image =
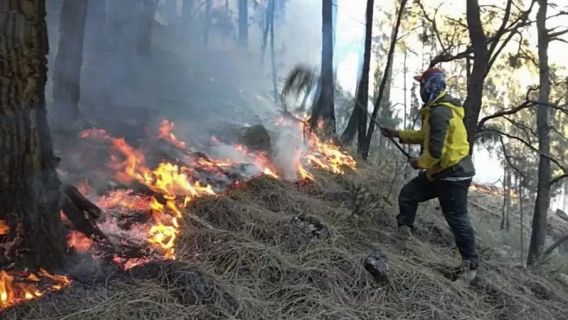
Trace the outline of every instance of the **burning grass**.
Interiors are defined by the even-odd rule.
[[[484,254],[484,267],[477,282],[471,288],[460,287],[446,277],[444,269],[459,262],[456,252],[438,239],[439,233],[430,233],[428,228],[418,234],[419,241],[404,245],[393,239],[393,226],[381,222],[394,220],[395,209],[385,203],[361,216],[352,216],[350,204],[344,200],[349,197],[348,184],[360,184],[374,187],[371,192],[384,195],[391,178],[378,172],[390,172],[391,168],[364,168],[354,174],[335,176],[325,173],[315,173],[315,183],[301,184],[262,177],[240,186],[224,195],[197,199],[184,209],[208,223],[211,228],[205,228],[186,216],[180,220],[180,230],[176,243],[176,259],[188,266],[172,274],[167,267],[154,276],[118,278],[101,284],[89,285],[78,283],[61,293],[51,295],[45,299],[24,304],[6,312],[7,319],[64,319],[68,320],[185,319],[460,319],[566,319],[568,304],[566,290],[543,278],[499,262],[501,257]],[[391,273],[389,283],[380,285],[363,269],[362,261],[366,255],[378,247],[389,257]],[[310,231],[299,237],[292,221],[302,214],[313,217],[330,232],[319,237]],[[190,297],[199,295],[204,284],[219,298],[196,300]],[[445,228],[439,216],[422,212],[422,218]]]
[[[386,172],[397,174],[397,169],[384,165],[369,167],[364,165],[355,172],[345,172],[357,163],[330,143],[325,143],[305,132],[301,121],[293,129],[307,136],[306,143],[289,155],[294,178],[283,180],[291,174],[270,161],[266,154],[252,152],[241,146],[226,146],[238,154],[238,159],[214,159],[197,156],[171,132],[173,124],[163,121],[158,137],[181,150],[184,157],[171,162],[161,161],[152,170],[143,152],[100,130],[85,132],[83,137],[90,137],[110,146],[110,166],[117,180],[135,189],[114,189],[99,195],[91,195],[110,216],[98,224],[105,233],[145,248],[143,256],[116,255],[112,260],[131,276],[102,270],[104,282],[77,281],[65,291],[6,310],[5,315],[11,319],[189,319],[552,319],[563,319],[568,311],[565,289],[521,269],[512,270],[506,265],[497,263],[494,256],[485,255],[485,267],[478,282],[466,289],[453,283],[446,269],[459,263],[455,250],[448,247],[448,234],[440,217],[424,217],[427,221],[417,233],[418,241],[404,245],[393,238],[395,208],[390,206],[392,193],[387,190],[394,180]],[[366,256],[378,249],[389,257],[391,270],[388,283],[378,284],[365,270],[362,263]],[[353,194],[354,186],[364,186],[373,196],[372,201],[354,211]],[[71,233],[68,244],[82,252],[93,249],[81,234]],[[240,170],[238,174],[227,174],[230,170],[244,167],[239,161],[251,163],[256,170]]]

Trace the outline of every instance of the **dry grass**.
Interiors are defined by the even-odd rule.
[[[421,215],[417,241],[405,245],[393,239],[395,208],[382,198],[388,191],[392,178],[378,173],[393,171],[384,164],[381,168],[362,168],[357,172],[338,177],[319,173],[315,184],[302,185],[262,178],[220,197],[202,199],[194,203],[190,211],[212,225],[212,229],[201,228],[188,218],[178,243],[179,260],[197,270],[224,292],[218,295],[231,298],[211,300],[184,299],[183,294],[191,295],[195,283],[185,278],[181,281],[163,275],[148,279],[118,278],[94,285],[77,284],[63,292],[7,311],[2,319],[130,320],[135,319],[417,319],[522,319],[556,320],[568,319],[568,291],[549,280],[500,262],[488,253],[483,254],[484,264],[479,280],[470,287],[460,287],[444,276],[444,269],[459,263],[456,251],[451,248],[451,235],[433,206],[424,206]],[[373,249],[381,249],[390,259],[390,282],[378,285],[362,266],[362,261]],[[352,216],[350,187],[353,183],[365,186],[381,203],[363,216]],[[317,218],[327,228],[325,233],[309,233],[289,222],[301,213]]]

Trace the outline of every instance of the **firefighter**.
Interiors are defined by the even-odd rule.
[[[424,103],[420,111],[422,122],[421,130],[397,130],[385,128],[381,130],[384,136],[399,139],[401,143],[421,145],[421,153],[418,159],[411,159],[410,164],[414,169],[422,170],[420,174],[405,185],[399,195],[399,213],[397,217],[398,227],[397,236],[406,241],[412,237],[418,204],[437,197],[445,218],[455,238],[455,242],[463,261],[459,268],[460,277],[467,281],[471,281],[476,277],[480,262],[476,249],[474,230],[471,225],[468,214],[468,190],[475,172],[470,153],[467,132],[463,121],[464,115],[464,109],[460,102],[446,93],[445,73],[440,68],[430,68],[414,79],[420,83],[420,96]]]

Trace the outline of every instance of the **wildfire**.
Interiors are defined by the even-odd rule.
[[[164,140],[178,147],[178,148],[185,149],[187,148],[187,144],[185,142],[178,140],[176,136],[172,133],[175,127],[174,123],[166,119],[164,119],[161,123],[159,128],[158,137],[159,138]]]
[[[174,124],[167,120],[162,120],[157,137],[187,152],[189,161],[182,164],[164,161],[152,170],[146,164],[144,152],[131,146],[122,138],[114,138],[101,129],[89,129],[80,134],[84,138],[97,139],[110,145],[110,160],[109,167],[115,171],[115,178],[122,183],[138,182],[153,192],[155,196],[140,196],[129,190],[115,190],[102,197],[96,202],[105,209],[117,208],[149,213],[152,222],[146,226],[145,233],[146,241],[166,259],[175,259],[175,244],[179,234],[179,222],[186,207],[197,198],[217,194],[212,185],[203,182],[198,178],[201,171],[212,175],[226,176],[226,172],[243,164],[251,165],[258,169],[256,175],[264,175],[279,179],[281,172],[266,153],[250,151],[245,145],[224,145],[214,136],[210,140],[223,150],[223,154],[228,154],[227,159],[222,160],[196,156],[188,150],[186,142],[181,141],[173,134]],[[277,121],[278,125],[292,127],[296,135],[304,138],[302,145],[293,155],[293,167],[298,179],[312,181],[315,177],[305,168],[309,166],[343,175],[345,168],[356,168],[356,161],[331,142],[323,142],[314,134],[306,131],[306,122],[301,122],[297,126],[284,120]],[[86,240],[73,233],[69,244],[79,250],[89,248]],[[125,267],[129,263],[134,265],[138,263],[115,256],[115,260]]]
[[[4,235],[8,234],[8,233],[10,229],[5,220],[0,220],[0,235]]]
[[[117,208],[122,209],[143,211],[147,211],[149,208],[148,197],[146,197],[141,195],[135,194],[133,190],[114,190],[101,197],[97,201],[97,205],[104,209],[115,209]]]
[[[67,238],[67,243],[68,247],[75,249],[78,252],[82,253],[87,252],[91,249],[92,245],[93,244],[91,239],[84,235],[83,233],[74,230],[69,233],[69,234]]]
[[[37,274],[31,273],[14,273],[2,270],[0,270],[0,310],[22,302],[31,300],[43,296],[45,292],[50,292],[62,290],[70,284],[70,279],[64,276],[53,275],[41,268]]]

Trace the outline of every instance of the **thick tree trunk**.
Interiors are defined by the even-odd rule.
[[[334,88],[335,84],[334,80],[333,63],[333,0],[323,0],[322,5],[322,54],[321,69],[320,92],[318,99],[312,111],[312,115],[310,121],[310,125],[312,129],[316,128],[320,119],[324,122],[324,129],[327,134],[332,135],[336,133],[336,126],[334,102]]]
[[[396,44],[398,37],[398,33],[405,8],[407,0],[401,0],[394,28],[392,34],[391,41],[386,64],[384,75],[381,82],[377,96],[374,103],[374,107],[372,115],[372,120],[367,131],[365,144],[362,151],[363,158],[367,158],[369,153],[374,132],[380,107],[381,107],[385,93],[385,89],[389,78],[389,70],[392,70],[392,66]]]
[[[79,119],[80,79],[83,56],[83,49],[86,14],[87,10],[88,0],[65,0],[61,11],[59,43],[54,69],[53,109],[56,122],[58,126],[70,123],[77,123]]]
[[[1,160],[0,165],[0,219],[6,219],[10,227],[7,242],[2,243],[1,253],[10,259],[29,266],[57,267],[62,264],[65,248],[65,241],[61,222],[59,216],[60,184],[55,169],[57,161],[53,154],[50,134],[46,119],[45,98],[44,94],[46,78],[47,31],[45,21],[45,0],[29,0],[25,2],[19,1],[2,1],[0,7],[0,58],[2,65],[0,72],[0,139]],[[16,242],[8,245],[12,241]]]
[[[471,73],[468,78],[467,97],[464,102],[465,116],[465,123],[468,134],[468,139],[471,146],[470,152],[473,153],[473,145],[477,132],[478,120],[481,110],[483,95],[483,87],[487,72],[489,60],[489,54],[486,42],[486,37],[481,20],[480,11],[478,0],[467,0],[467,19],[468,29],[473,49],[474,58]]]
[[[528,257],[528,264],[533,265],[541,255],[545,245],[547,218],[550,202],[551,174],[550,161],[548,157],[542,155],[550,155],[550,143],[549,110],[548,106],[550,93],[548,56],[548,49],[549,41],[546,26],[547,0],[539,0],[539,10],[537,16],[539,67],[539,77],[540,81],[539,96],[539,105],[537,111],[537,129],[540,155],[539,160],[538,175],[537,194],[532,225],[532,231]]]
[[[246,0],[239,0],[238,4],[239,6],[239,19],[238,23],[239,31],[239,42],[240,46],[244,48],[248,47],[248,1]]]
[[[370,67],[372,40],[372,35],[374,8],[374,0],[368,0],[366,10],[366,27],[364,53],[362,69],[357,87],[357,94],[353,113],[345,130],[342,136],[342,140],[344,144],[350,144],[354,138],[356,133],[358,133],[358,150],[359,154],[362,154],[366,138],[368,100]]]

